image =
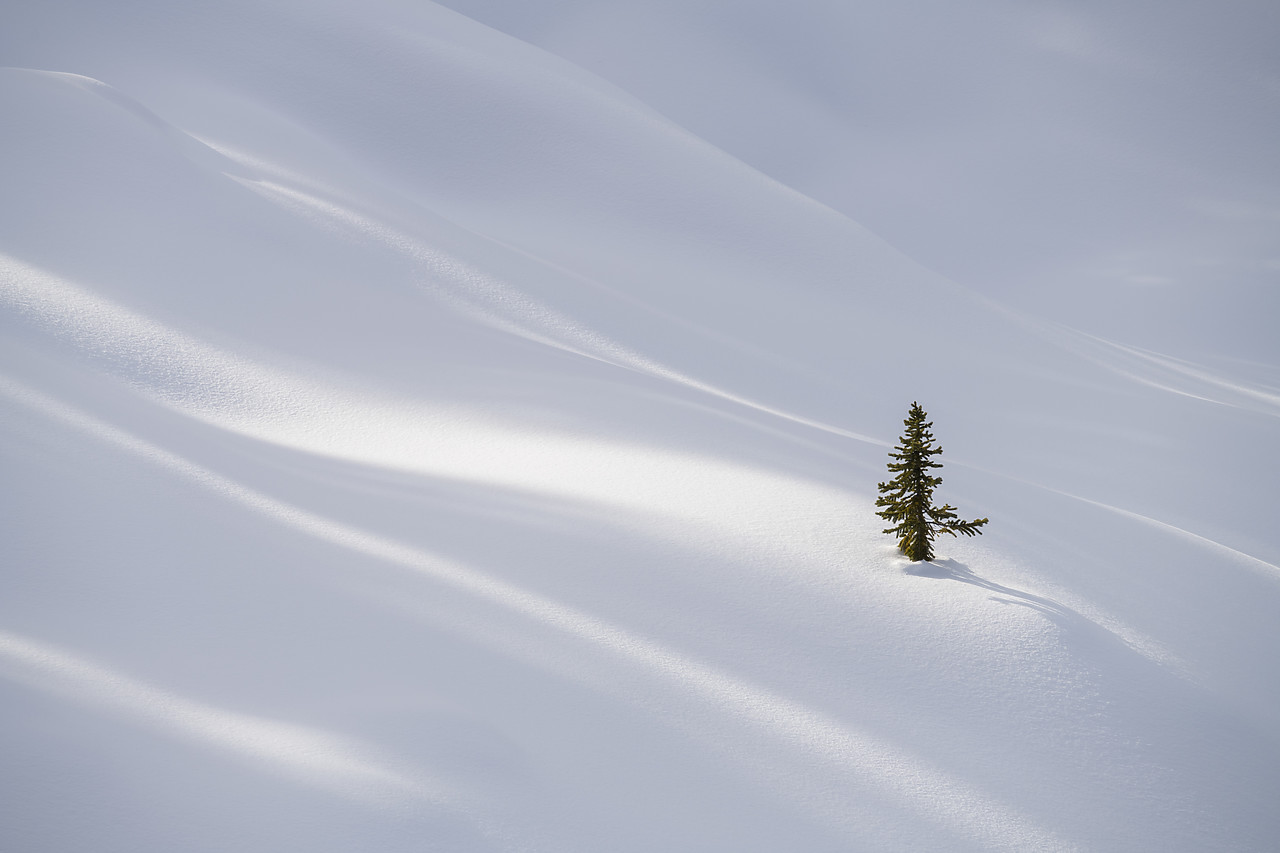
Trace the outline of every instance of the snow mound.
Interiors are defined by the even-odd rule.
[[[141,4],[126,15],[70,0],[18,11],[1,42],[17,67],[0,70],[0,164],[8,201],[0,215],[0,452],[5,480],[0,646],[5,849],[192,850],[1021,850],[1268,849],[1280,832],[1272,801],[1280,779],[1280,683],[1268,658],[1280,644],[1280,551],[1272,525],[1276,393],[1267,380],[1223,365],[1197,365],[1024,317],[929,273],[853,222],[737,162],[586,71],[429,3]],[[941,560],[913,566],[896,555],[873,510],[875,484],[912,398],[926,405],[948,454],[944,498],[993,521],[981,540],[941,543]]]

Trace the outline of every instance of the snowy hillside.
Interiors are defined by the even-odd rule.
[[[430,2],[100,3],[57,0],[8,11],[0,36],[0,475],[1,849],[19,851],[1273,850],[1280,841],[1280,539],[1273,520],[1280,501],[1280,364],[1227,358],[1271,346],[1223,336],[1220,354],[1196,361],[1075,326],[936,275],[847,217],[751,167],[570,60]],[[924,404],[946,449],[940,497],[992,522],[978,540],[942,540],[935,563],[908,564],[874,515],[875,486],[911,401]]]

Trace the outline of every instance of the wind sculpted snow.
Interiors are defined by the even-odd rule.
[[[1274,395],[1266,366],[1199,365],[1013,312],[923,270],[853,222],[746,167],[584,70],[431,4],[226,4],[190,11],[163,4],[117,19],[90,3],[55,2],[15,13],[0,79],[6,207],[0,214],[0,452],[4,476],[0,666],[5,763],[0,834],[5,849],[250,850],[1267,850],[1277,837],[1280,684],[1269,659],[1279,644]],[[938,561],[908,565],[873,515],[874,489],[909,399],[926,401],[945,451],[943,497],[993,520],[982,539],[942,544]]]

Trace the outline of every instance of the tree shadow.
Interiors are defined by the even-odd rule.
[[[1055,601],[982,578],[966,565],[950,557],[926,562],[912,563],[906,570],[907,575],[944,580],[953,580],[988,590],[1004,597],[992,596],[991,600],[1007,604],[1021,605],[1042,613],[1054,621],[1067,627],[1067,622],[1076,627],[1087,625],[1097,630],[1112,634],[1079,613]]]
[[[955,581],[993,592],[990,600],[1001,604],[1022,606],[1042,614],[1060,630],[1063,643],[1076,654],[1091,657],[1101,655],[1130,671],[1144,668],[1149,664],[1156,664],[1156,669],[1162,669],[1163,665],[1119,634],[1060,602],[983,578],[963,563],[951,558],[945,558],[932,561],[911,564],[905,571],[912,576]]]

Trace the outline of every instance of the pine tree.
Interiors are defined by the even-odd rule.
[[[890,482],[877,484],[881,494],[875,505],[885,508],[876,514],[895,526],[883,530],[899,537],[899,549],[912,561],[933,560],[932,539],[938,533],[972,536],[980,534],[982,526],[988,523],[987,517],[970,521],[959,521],[955,508],[948,504],[938,508],[932,505],[932,491],[942,482],[942,478],[929,474],[930,469],[942,468],[930,458],[942,453],[942,448],[933,444],[932,423],[926,420],[926,411],[914,401],[904,423],[906,430],[895,451],[888,453],[892,460],[887,469],[896,475]]]

